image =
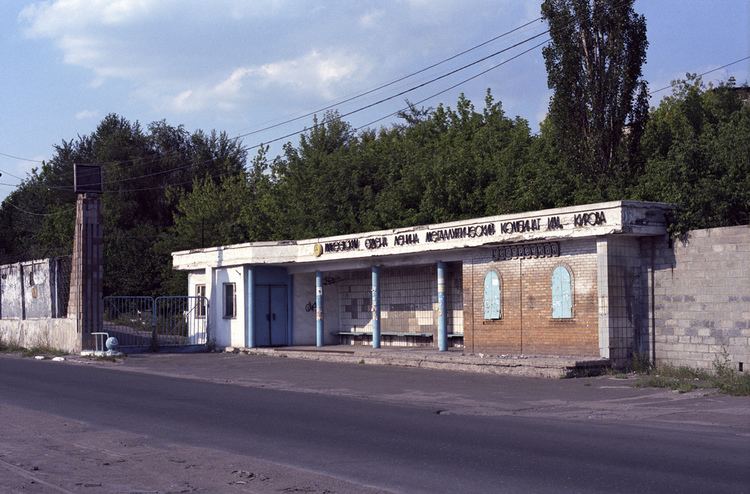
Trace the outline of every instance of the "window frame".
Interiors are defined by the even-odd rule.
[[[237,316],[237,298],[236,283],[232,282],[226,282],[222,284],[222,295],[223,317],[225,319],[235,319]],[[228,315],[227,308],[227,288],[231,286],[232,292],[232,313]]]
[[[557,264],[552,270],[550,278],[550,284],[551,318],[556,321],[565,321],[574,319],[575,315],[574,310],[574,278],[572,270],[570,267],[564,264]],[[562,269],[567,274],[568,280],[569,296],[568,315],[555,315],[555,286],[554,282],[555,278],[555,273]],[[561,312],[566,308],[562,306],[565,299],[561,300]],[[564,289],[560,296],[564,296]]]
[[[205,319],[207,310],[206,291],[206,287],[205,283],[196,283],[195,286],[195,297],[201,297],[197,301],[195,315],[194,319]]]
[[[503,312],[502,301],[503,297],[502,282],[502,277],[498,271],[494,269],[490,269],[485,274],[483,282],[483,302],[482,306],[483,312],[483,321],[498,321],[503,319]],[[497,293],[496,297],[498,305],[497,309],[498,313],[497,317],[487,317],[487,284],[489,277],[494,274],[497,281]]]

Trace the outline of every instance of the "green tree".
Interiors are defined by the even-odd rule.
[[[556,146],[561,158],[578,176],[578,186],[590,200],[622,196],[622,186],[631,182],[638,172],[639,160],[638,144],[648,112],[646,83],[641,78],[641,68],[647,55],[646,19],[633,11],[634,0],[545,0],[542,5],[542,14],[549,24],[552,41],[543,51],[548,77],[548,87],[553,90],[549,111],[549,117]]]
[[[642,144],[646,165],[645,173],[635,190],[636,198],[669,202],[677,205],[674,229],[680,233],[690,229],[746,224],[750,222],[750,106],[742,96],[748,94],[748,87],[736,88],[732,80],[717,87],[705,87],[697,76],[689,75],[687,79],[673,82],[673,96],[666,97],[652,113],[644,134]]]

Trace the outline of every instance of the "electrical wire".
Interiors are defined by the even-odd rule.
[[[697,77],[701,77],[708,74],[715,72],[748,59],[750,59],[750,55],[749,55],[742,58],[726,64],[711,70],[702,73],[697,75]],[[672,84],[668,85],[653,91],[650,91],[649,94],[650,95],[672,88]]]
[[[404,95],[438,81],[485,61],[498,55],[513,49],[548,33],[549,29],[493,53],[476,60],[426,81],[394,94],[337,116],[336,118],[343,118],[360,112]],[[108,184],[119,183],[157,176],[189,168],[194,164],[188,164],[147,174],[116,180],[103,182],[103,184]],[[309,129],[306,127],[269,140],[266,140],[259,144],[252,146],[242,148],[246,150],[254,149],[267,144],[277,142],[302,133]],[[325,118],[316,124],[319,126],[330,122],[331,118]],[[244,137],[242,134],[237,137]]]
[[[453,60],[466,54],[525,28],[542,19],[540,16],[502,33],[446,58],[440,60],[425,67],[372,88],[337,101],[295,117],[289,118],[281,122],[247,132],[236,135],[231,139],[237,139],[273,129],[311,116],[363,97],[408,79]],[[0,155],[15,159],[38,163],[42,163],[42,160],[36,160],[17,156],[0,152]],[[100,163],[103,165],[121,165],[138,161],[138,157],[136,159],[106,162]],[[159,160],[163,158],[156,158],[154,161]]]

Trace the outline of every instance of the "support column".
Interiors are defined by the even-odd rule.
[[[251,266],[247,268],[246,284],[246,316],[245,320],[246,330],[246,348],[256,348],[255,337],[255,311],[254,288],[255,282],[254,271],[254,267]]]
[[[324,344],[324,322],[323,318],[324,310],[323,303],[324,305],[323,290],[323,273],[317,270],[315,275],[316,285],[316,307],[315,311],[316,317],[316,346],[321,348]]]
[[[599,238],[597,241],[597,278],[599,347],[600,358],[610,358],[610,319],[609,296],[609,273],[608,250],[608,242],[607,238]]]
[[[447,351],[447,321],[446,298],[445,290],[446,264],[445,262],[437,262],[437,269],[438,307],[438,347],[440,352]]]
[[[381,323],[380,296],[380,266],[373,266],[372,269],[372,346],[375,350],[381,347]]]
[[[215,305],[214,300],[216,296],[214,283],[215,273],[215,269],[209,266],[205,268],[205,294],[207,307],[205,315],[206,319],[206,325],[207,341],[216,341],[216,335],[212,332],[216,326],[213,311]]]

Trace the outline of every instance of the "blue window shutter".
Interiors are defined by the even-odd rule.
[[[501,313],[500,301],[501,299],[501,291],[500,280],[497,273],[495,271],[491,271],[486,274],[484,282],[484,319],[500,319]]]
[[[552,318],[572,318],[572,290],[571,277],[569,272],[564,266],[559,266],[553,271],[552,282]]]

